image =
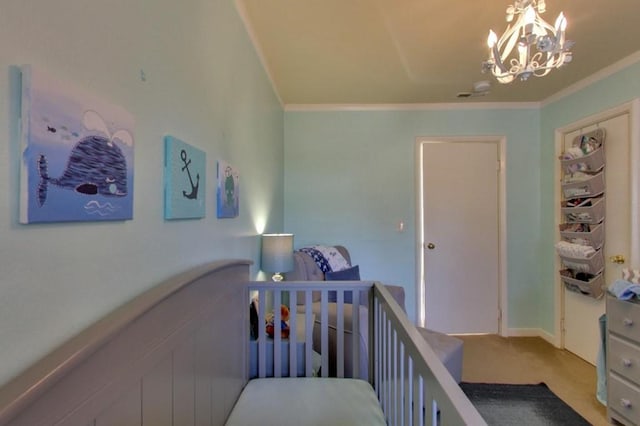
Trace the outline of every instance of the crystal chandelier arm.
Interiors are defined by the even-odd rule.
[[[519,21],[512,26],[507,27],[505,32],[499,39],[497,43],[498,50],[503,52],[501,59],[504,60],[512,50],[517,42],[519,37]]]
[[[515,46],[519,38],[518,26],[519,20],[513,26],[509,26],[501,38],[498,40],[493,49],[496,63],[502,71],[506,72],[507,70],[506,66],[504,65],[506,60],[511,52]]]
[[[550,34],[552,35],[556,33],[556,32],[555,28],[542,19],[539,15],[536,15],[536,17],[534,23],[534,28],[538,30],[537,32],[536,30],[536,35],[542,35],[542,36]]]

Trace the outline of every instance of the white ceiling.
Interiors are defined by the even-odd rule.
[[[504,85],[497,83],[490,75],[481,73],[481,64],[487,55],[486,41],[488,30],[492,29],[500,36],[506,27],[505,11],[511,0],[234,0],[283,104],[392,104],[474,102],[536,102],[541,101],[621,60],[635,60],[640,54],[640,0],[546,0],[547,10],[543,18],[552,25],[559,12],[563,11],[568,20],[567,38],[576,42],[572,49],[574,61],[544,77]],[[473,82],[491,79],[491,92],[486,96],[461,99],[456,96],[459,92],[471,91]]]

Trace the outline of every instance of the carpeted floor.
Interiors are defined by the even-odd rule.
[[[553,393],[544,383],[519,385],[510,384],[464,383],[459,385],[489,425],[548,426],[574,426],[591,425],[587,421]]]
[[[596,399],[596,388],[597,378],[595,366],[590,364],[567,351],[558,349],[539,337],[504,337],[492,335],[459,336],[464,342],[463,369],[463,381],[477,383],[504,383],[519,384],[544,382],[558,396],[594,426],[609,426],[605,407]]]

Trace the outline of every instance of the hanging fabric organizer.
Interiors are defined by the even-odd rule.
[[[604,295],[604,257],[603,250],[605,231],[605,154],[605,130],[600,128],[575,137],[570,148],[566,149],[560,158],[562,169],[562,199],[561,206],[562,222],[559,226],[561,240],[555,245],[563,266],[560,272],[561,279],[567,289],[597,299]]]

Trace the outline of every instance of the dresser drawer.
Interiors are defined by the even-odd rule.
[[[607,299],[607,323],[610,331],[633,341],[640,342],[640,304],[620,300],[609,296]]]
[[[610,369],[616,372],[627,379],[640,385],[640,347],[629,343],[614,336],[610,335],[609,342],[609,349],[607,361]]]
[[[631,424],[637,425],[640,418],[640,388],[620,380],[616,375],[612,374],[609,378],[608,395],[607,400],[609,409],[625,418]]]

